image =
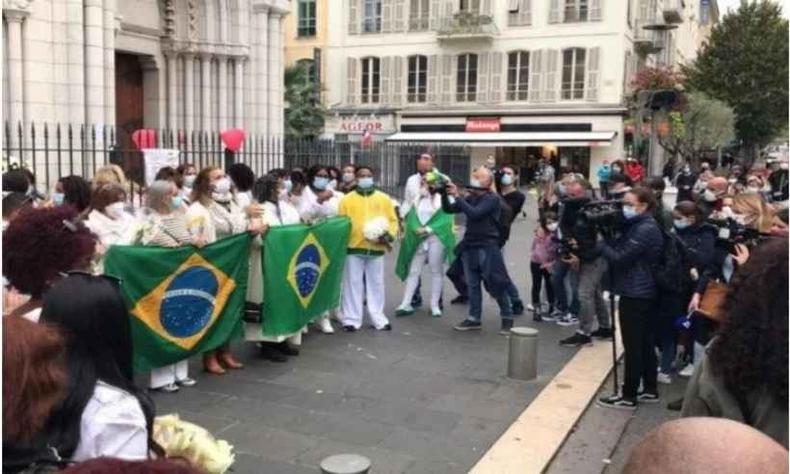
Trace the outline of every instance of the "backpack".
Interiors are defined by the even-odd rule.
[[[686,247],[682,240],[674,233],[667,232],[662,229],[663,244],[660,259],[658,263],[654,264],[652,273],[660,294],[682,294],[691,286],[690,267],[690,261]]]

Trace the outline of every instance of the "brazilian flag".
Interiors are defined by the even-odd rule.
[[[345,217],[336,217],[311,225],[300,224],[270,227],[265,237],[262,255],[263,263],[264,296],[262,333],[270,336],[292,334],[325,312],[339,305],[351,220]]]
[[[171,364],[187,357],[214,349],[240,333],[247,284],[251,235],[246,233],[226,238],[199,249],[192,246],[173,248],[134,246],[111,246],[104,260],[105,273],[122,279],[121,289],[129,307],[133,340],[135,369],[141,372]]]
[[[404,234],[396,264],[395,273],[401,280],[405,280],[409,273],[412,260],[420,245],[429,234],[420,235],[416,231],[421,228],[429,227],[432,233],[437,237],[444,247],[447,260],[450,264],[455,257],[453,250],[455,246],[455,236],[453,231],[454,221],[452,216],[440,209],[436,211],[429,221],[423,227],[418,218],[415,207],[412,207],[405,218],[404,227]]]

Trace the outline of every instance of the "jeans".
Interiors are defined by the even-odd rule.
[[[577,272],[572,270],[570,265],[560,260],[556,260],[554,268],[554,272],[552,275],[552,283],[555,294],[555,304],[556,308],[564,313],[569,312],[573,314],[578,314],[580,304],[578,298],[578,276]]]
[[[463,252],[461,255],[457,255],[455,259],[448,269],[446,273],[451,282],[459,295],[460,296],[468,297],[468,288],[464,272],[463,263]]]
[[[486,283],[488,290],[497,301],[502,319],[512,319],[512,306],[507,290],[508,286],[506,281],[502,280],[502,269],[504,265],[501,254],[501,249],[495,246],[487,246],[487,247],[469,248],[464,251],[462,257],[464,273],[468,287],[469,309],[469,321],[481,322],[482,308],[482,284]]]
[[[540,307],[540,296],[542,284],[545,280],[545,289],[549,307],[549,312],[553,311],[555,298],[554,294],[551,274],[545,268],[541,268],[541,264],[535,262],[531,262],[530,267],[532,279],[532,289],[531,293],[533,306],[538,310]]]
[[[644,391],[650,393],[657,393],[657,363],[655,351],[655,343],[654,330],[656,314],[655,308],[656,304],[655,300],[640,298],[633,298],[621,296],[619,303],[619,319],[625,354],[625,376],[623,388],[623,398],[635,401],[640,381],[643,383]]]
[[[598,328],[605,329],[611,328],[610,318],[608,309],[603,299],[602,290],[602,279],[608,266],[606,261],[601,256],[595,260],[590,262],[581,262],[578,273],[578,296],[580,304],[580,310],[579,314],[580,320],[579,332],[588,336],[592,333],[594,324],[597,316],[597,320]]]
[[[659,366],[662,373],[669,374],[676,355],[678,332],[674,324],[675,320],[679,317],[685,315],[681,295],[667,295],[661,297],[659,303],[659,311],[657,322],[656,342],[661,352],[660,362]]]

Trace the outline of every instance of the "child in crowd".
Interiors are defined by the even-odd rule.
[[[532,278],[532,304],[528,306],[528,310],[533,311],[533,321],[551,321],[555,318],[551,317],[554,307],[554,293],[551,281],[551,272],[556,256],[556,245],[553,240],[558,227],[557,215],[552,212],[546,212],[540,219],[540,224],[533,237],[530,267]],[[542,307],[540,296],[543,281],[545,281],[545,287],[548,309],[545,313],[541,311]]]

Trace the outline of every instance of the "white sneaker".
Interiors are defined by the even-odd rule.
[[[695,369],[693,364],[689,364],[677,374],[683,377],[691,377],[693,374]]]
[[[534,312],[535,310],[535,306],[534,308],[533,304],[530,303],[526,305],[526,310],[530,312]]]
[[[333,334],[334,330],[329,318],[327,317],[326,317],[319,320],[319,328],[323,334]]]
[[[657,377],[657,382],[659,383],[666,384],[670,384],[672,383],[672,379],[670,375],[662,372],[658,372]]]

